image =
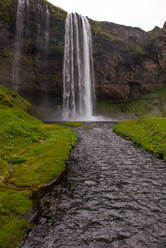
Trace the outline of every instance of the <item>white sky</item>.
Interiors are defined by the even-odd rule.
[[[163,27],[163,25],[166,20],[166,0],[47,0],[56,6],[60,7],[68,12],[76,12],[97,21],[107,21],[130,26],[139,27],[147,31],[152,30],[156,26]]]

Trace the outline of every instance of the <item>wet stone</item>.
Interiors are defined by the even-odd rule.
[[[112,132],[113,123],[91,123],[92,129],[88,130],[81,127],[76,128],[79,138],[79,142],[73,151],[67,164],[67,169],[61,184],[55,187],[41,199],[41,216],[38,223],[30,233],[22,248],[102,248],[160,248],[166,248],[166,163],[140,148],[135,147],[130,141],[124,139]]]

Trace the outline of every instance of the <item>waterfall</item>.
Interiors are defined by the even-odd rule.
[[[71,13],[67,15],[65,26],[65,45],[64,54],[63,77],[63,119],[84,119],[91,120],[93,116],[93,108],[95,96],[94,89],[94,71],[93,67],[92,44],[92,38],[90,25],[87,18],[80,15]]]
[[[46,25],[44,37],[45,41],[45,46],[46,56],[48,54],[49,40],[49,33],[50,19],[50,14],[47,2],[46,4],[46,15],[45,13],[46,17],[46,21],[45,25]]]
[[[50,23],[50,13],[49,8],[47,2],[44,2],[40,0],[38,0],[37,3],[37,11],[38,11],[37,15],[39,16],[37,24],[37,36],[36,43],[38,52],[37,57],[39,58],[41,55],[41,50],[43,50],[44,59],[47,60],[47,58],[49,49],[50,33],[49,35]]]
[[[12,75],[13,89],[17,91],[18,90],[19,80],[20,60],[22,51],[23,41],[24,28],[25,14],[25,7],[29,8],[29,0],[18,0],[17,12],[16,23],[16,27],[15,44],[15,49],[14,60],[13,64]]]

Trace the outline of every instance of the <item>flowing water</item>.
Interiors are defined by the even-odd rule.
[[[20,61],[23,45],[23,37],[25,25],[24,26],[25,18],[25,8],[29,9],[29,0],[18,0],[17,12],[16,23],[16,27],[15,44],[15,49],[14,60],[13,64],[12,77],[13,88],[16,92],[18,89],[19,81]]]
[[[93,115],[94,95],[94,71],[93,67],[92,46],[92,40],[91,29],[87,18],[80,15],[71,13],[67,15],[65,27],[65,46],[64,55],[63,78],[63,85],[64,89],[63,98],[63,117],[65,120],[70,119],[82,118],[90,120]]]
[[[49,42],[49,34],[50,20],[50,14],[47,2],[46,5],[46,12],[45,13],[46,17],[45,18],[46,22],[46,26],[45,30],[46,28],[45,33],[45,46],[46,56],[48,54]]]
[[[13,63],[12,76],[13,90],[17,91],[19,87],[20,81],[20,61],[23,50],[23,44],[25,28],[30,28],[27,26],[25,26],[26,18],[28,19],[29,17],[28,15],[30,7],[30,3],[29,0],[18,0],[17,12],[16,23],[15,45],[14,61]],[[49,47],[49,38],[50,18],[50,14],[49,10],[48,5],[47,3],[44,4],[40,1],[37,2],[38,10],[38,14],[40,17],[40,21],[37,25],[37,47],[41,39],[43,43],[42,45],[44,48],[45,57],[47,58]],[[42,30],[44,30],[44,34],[40,38]]]
[[[166,248],[166,164],[148,152],[134,146],[131,142],[124,139],[112,132],[112,123],[91,123],[92,130],[81,127],[75,129],[78,133],[79,137],[77,146],[72,152],[69,160],[67,164],[67,170],[60,185],[53,187],[52,191],[44,196],[41,201],[41,215],[38,223],[27,239],[22,248],[105,248]]]

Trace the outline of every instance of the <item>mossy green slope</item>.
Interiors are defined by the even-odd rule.
[[[115,103],[101,102],[97,103],[96,109],[97,113],[107,115],[111,115],[117,117],[122,116],[124,119],[124,117],[129,118],[138,118],[144,116],[166,117],[166,87],[155,91],[154,93],[148,94],[141,97],[140,99],[131,101],[130,102],[114,104]]]
[[[29,223],[24,218],[25,213],[32,208],[32,203],[30,199],[32,192],[45,185],[51,180],[56,178],[61,174],[64,169],[64,163],[68,158],[69,153],[71,149],[75,144],[77,138],[75,133],[70,128],[57,125],[47,125],[29,114],[31,106],[28,102],[12,91],[0,86],[0,170],[0,248],[11,248],[15,247],[23,237],[26,229],[30,227]]]
[[[152,152],[159,158],[166,160],[166,118],[156,118],[152,117],[154,118],[142,118],[138,120],[133,120],[120,122],[116,125],[114,126],[113,130],[118,133],[127,137],[137,145],[142,147]]]

